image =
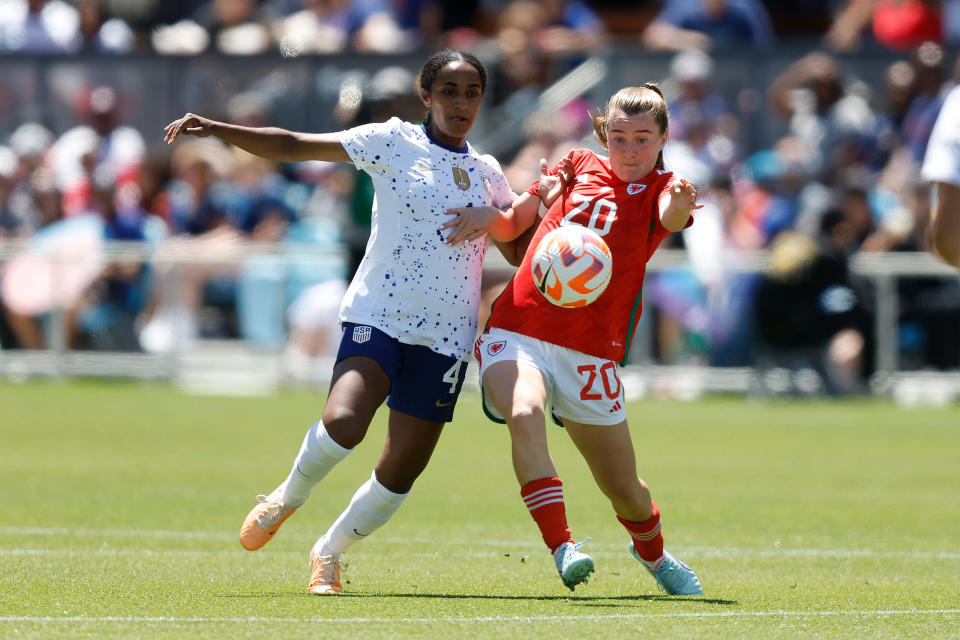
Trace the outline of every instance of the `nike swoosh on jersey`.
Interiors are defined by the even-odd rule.
[[[435,406],[440,408],[449,406],[453,404],[453,401],[446,402],[442,402],[438,399],[435,403]]]

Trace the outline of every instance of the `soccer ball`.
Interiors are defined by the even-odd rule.
[[[545,235],[539,242],[532,257],[531,268],[534,284],[547,300],[556,305],[568,308],[583,307],[595,301],[603,292],[611,279],[612,271],[612,255],[608,246],[600,235],[588,228],[573,224],[558,227]]]

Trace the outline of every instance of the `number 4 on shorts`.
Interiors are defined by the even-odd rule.
[[[447,370],[442,379],[445,382],[451,384],[449,392],[451,394],[455,393],[457,385],[459,381],[461,371],[466,362],[462,360],[457,360],[451,368]]]

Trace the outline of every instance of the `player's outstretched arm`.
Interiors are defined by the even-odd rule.
[[[510,256],[504,250],[504,243],[509,243],[536,224],[541,202],[548,209],[568,186],[573,175],[572,151],[558,163],[555,173],[550,173],[545,159],[540,160],[540,175],[538,197],[525,193],[517,196],[511,206],[503,210],[490,207],[473,207],[447,210],[452,217],[447,223],[442,226],[440,230],[451,230],[446,240],[447,244],[453,245],[463,241],[472,241],[487,232],[509,260]]]
[[[454,245],[464,241],[471,241],[487,233],[494,241],[508,242],[514,239],[534,222],[540,203],[539,197],[524,193],[517,197],[513,204],[504,211],[492,206],[449,209],[446,213],[452,217],[441,227],[441,231],[450,231],[445,240],[447,244]]]
[[[487,232],[493,240],[499,242],[508,242],[515,239],[537,222],[541,201],[540,197],[526,193],[522,193],[516,198],[511,206],[494,219],[488,227]]]
[[[519,266],[522,261],[542,218],[538,217],[535,222],[515,239],[507,242],[493,241],[498,248],[508,263],[513,266]]]
[[[666,229],[672,232],[680,231],[686,226],[692,211],[703,206],[696,204],[696,190],[693,184],[688,179],[676,177],[671,180],[669,189],[659,197],[659,213],[661,222]]]
[[[946,262],[960,269],[960,186],[942,182],[936,182],[936,202],[931,215],[931,229],[933,246],[936,254]]]
[[[259,128],[244,127],[216,121],[193,114],[189,113],[165,126],[164,140],[170,145],[182,135],[201,137],[213,136],[258,156],[281,162],[291,162],[311,160],[350,162],[350,158],[344,149],[337,133],[314,134],[295,132],[273,127]]]

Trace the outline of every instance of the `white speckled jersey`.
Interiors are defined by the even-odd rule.
[[[460,359],[469,359],[476,334],[482,269],[486,245],[486,237],[454,246],[446,245],[440,227],[448,220],[447,209],[469,206],[508,206],[514,197],[498,163],[491,155],[478,155],[471,146],[459,151],[430,139],[423,126],[393,118],[386,122],[360,126],[344,132],[340,141],[356,166],[370,174],[375,189],[370,236],[364,257],[340,307],[340,321],[371,325],[404,343],[426,346],[435,352]]]
[[[930,136],[921,171],[922,179],[932,182],[943,182],[954,185],[960,186],[960,87],[954,87],[948,94],[938,116]]]

